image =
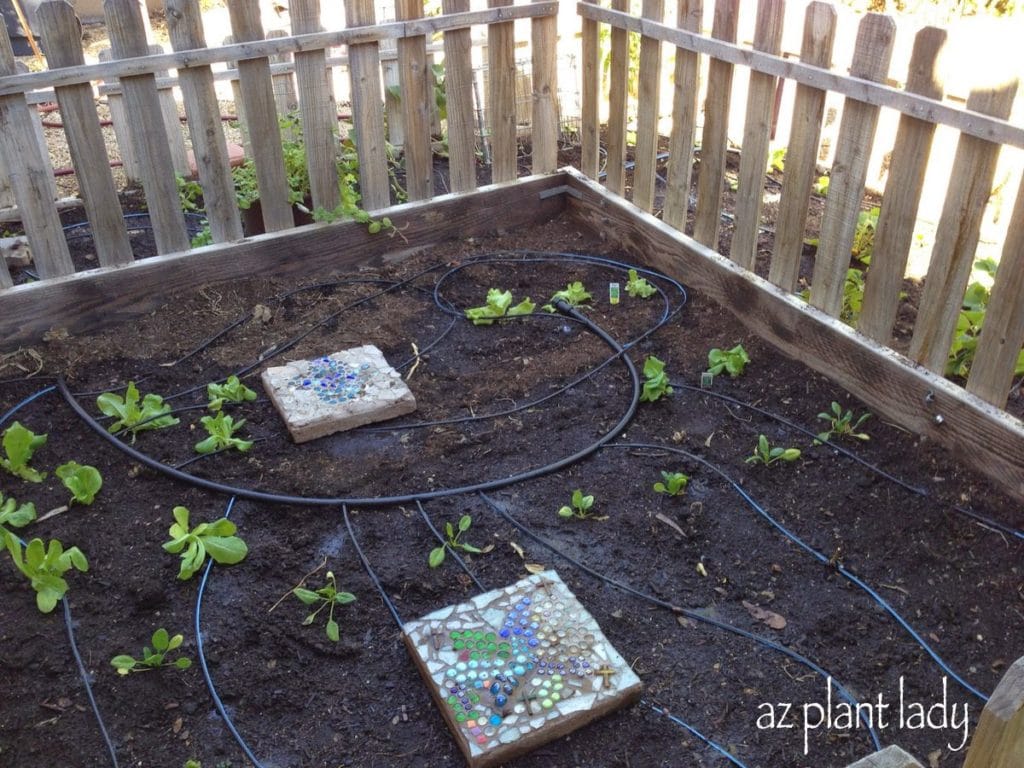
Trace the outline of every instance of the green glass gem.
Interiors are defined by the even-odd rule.
[[[475,646],[478,650],[482,650],[486,649],[486,643],[483,639],[476,641]]]
[[[479,703],[480,699],[479,695],[474,692],[471,692],[469,697],[470,697],[471,702],[474,704]]]
[[[493,642],[489,642],[487,645],[487,650],[493,654],[497,649],[497,645]]]
[[[493,642],[495,639],[495,633],[491,632],[487,632],[485,638],[488,642]]]
[[[458,640],[453,643],[453,649],[456,650],[461,650],[465,647],[465,643],[460,640]]]
[[[480,658],[480,653],[476,651],[472,651],[469,657],[473,660],[479,660]]]
[[[460,639],[461,635],[462,634],[458,631],[451,631],[450,634],[451,639],[455,640]]]
[[[499,650],[508,651],[510,648],[510,644],[506,642],[503,642],[498,645]]]
[[[508,659],[511,655],[509,651],[507,650],[499,650],[497,654],[500,658],[504,659]]]
[[[461,723],[462,722],[466,722],[464,721],[468,718],[464,712],[460,712],[456,714],[456,720]]]
[[[448,704],[453,707],[458,704],[458,698],[454,695],[449,695],[446,700]]]

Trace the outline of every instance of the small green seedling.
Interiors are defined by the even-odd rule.
[[[88,572],[88,563],[84,554],[75,546],[65,550],[61,542],[55,539],[45,543],[39,538],[32,539],[24,548],[20,541],[13,535],[6,535],[6,544],[16,568],[29,580],[36,593],[37,608],[44,613],[50,613],[67,592],[69,587],[63,576],[68,570],[74,568],[81,572]]]
[[[563,300],[572,307],[578,307],[583,306],[592,300],[592,296],[580,281],[569,283],[565,289],[555,292],[551,297],[548,303],[541,308],[553,314],[556,310],[554,305],[559,299]]]
[[[504,291],[494,288],[488,290],[485,306],[467,309],[464,314],[476,325],[492,325],[495,319],[506,317],[528,315],[534,311],[536,305],[527,297],[513,307],[511,291]]]
[[[91,505],[102,486],[102,476],[96,468],[88,465],[80,465],[76,462],[70,461],[55,469],[56,475],[60,478],[64,485],[72,494],[72,498],[69,504],[76,502],[85,505]]]
[[[562,506],[558,511],[559,516],[565,518],[570,518],[574,517],[582,519],[606,520],[608,516],[597,516],[592,511],[595,499],[594,495],[584,495],[581,489],[575,489],[572,494],[571,499],[571,505]]]
[[[314,591],[301,587],[297,587],[292,591],[298,599],[307,606],[318,605],[303,621],[304,626],[311,625],[322,610],[328,607],[328,620],[326,626],[326,635],[332,642],[338,642],[340,637],[339,626],[333,616],[335,606],[346,605],[355,601],[356,597],[351,593],[337,590],[336,579],[332,571],[328,571],[326,575],[326,581],[324,586]]]
[[[16,420],[4,431],[2,441],[5,456],[0,457],[0,466],[12,474],[30,482],[39,483],[45,478],[45,474],[27,465],[37,450],[47,443],[47,434],[37,435]]]
[[[865,413],[855,420],[853,410],[844,411],[838,402],[832,401],[829,412],[818,413],[817,418],[829,422],[829,429],[818,434],[815,443],[819,444],[835,437],[848,437],[864,441],[871,439],[868,434],[857,431],[866,419],[870,418],[871,413]]]
[[[457,528],[450,522],[445,523],[445,536],[446,540],[444,544],[431,550],[428,557],[429,568],[438,568],[444,561],[447,549],[460,550],[472,554],[483,554],[489,552],[493,549],[493,545],[488,545],[482,548],[477,547],[460,541],[461,535],[471,528],[472,520],[470,515],[463,515],[459,520]]]
[[[670,496],[680,496],[684,494],[689,481],[689,477],[683,473],[677,472],[660,471],[663,481],[654,483],[653,488],[655,492]]]
[[[668,375],[664,371],[665,363],[653,355],[646,359],[643,368],[645,379],[640,397],[640,402],[655,402],[663,396],[672,393],[672,389],[669,385]]]
[[[626,284],[626,291],[629,296],[636,298],[648,298],[658,292],[657,289],[646,279],[639,276],[637,270],[633,269],[629,269],[628,274],[628,280]]]
[[[798,459],[801,455],[801,451],[795,448],[774,447],[770,446],[767,436],[760,434],[752,455],[746,458],[746,463],[757,464],[759,463],[768,466],[775,464],[780,461],[787,462],[792,462]]]
[[[205,416],[200,419],[209,436],[195,445],[195,450],[201,454],[208,454],[227,449],[234,448],[241,452],[247,452],[254,443],[240,438],[234,437],[234,433],[241,429],[246,423],[246,419],[240,419],[236,422],[233,418],[223,412],[219,412],[216,416]]]
[[[174,523],[169,528],[170,540],[162,545],[163,549],[169,553],[180,554],[182,562],[178,578],[184,580],[191,578],[203,565],[208,554],[215,562],[224,565],[236,564],[244,559],[248,551],[245,542],[235,534],[237,530],[236,525],[225,517],[210,523],[201,523],[193,529],[189,528],[189,509],[178,505],[173,510]]]
[[[4,498],[0,492],[0,549],[5,548],[9,549],[8,538],[14,538],[15,544],[17,541],[10,529],[24,527],[36,519],[36,509],[32,502],[20,504],[12,497]]]
[[[711,349],[708,354],[708,363],[709,367],[707,372],[717,376],[724,371],[734,378],[743,375],[746,365],[751,361],[743,345],[739,344],[734,347],[724,351],[718,348]]]
[[[124,395],[109,392],[101,394],[97,399],[97,406],[103,414],[114,419],[108,429],[111,434],[125,429],[131,432],[133,444],[138,432],[164,428],[178,424],[179,420],[170,414],[171,406],[165,403],[160,395],[150,393],[140,398],[140,394],[134,382],[129,382]]]
[[[178,649],[183,644],[183,634],[177,634],[171,637],[165,628],[160,628],[153,633],[151,640],[152,647],[143,646],[141,658],[137,659],[129,655],[119,655],[112,658],[111,663],[120,675],[127,675],[133,672],[140,672],[172,667],[181,670],[188,669],[192,663],[187,657],[180,656],[172,661],[167,658],[168,654]]]
[[[207,385],[208,405],[209,410],[217,412],[221,410],[225,402],[237,404],[257,400],[257,393],[243,384],[236,375],[230,375],[223,384],[211,383]]]

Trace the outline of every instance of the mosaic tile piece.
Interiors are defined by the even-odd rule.
[[[372,345],[365,345],[310,360],[297,361],[266,369],[261,376],[265,390],[284,420],[293,440],[299,443],[412,412],[416,407],[415,398],[397,371],[389,365],[380,350]]]
[[[540,746],[639,698],[642,683],[602,633],[595,619],[588,613],[553,570],[530,576],[508,587],[478,595],[467,602],[440,610],[404,625],[404,639],[470,767],[474,768],[497,765]]]

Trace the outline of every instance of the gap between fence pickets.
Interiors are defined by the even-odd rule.
[[[887,348],[778,288],[600,186],[572,168],[566,168],[567,183],[583,195],[583,200],[569,199],[570,211],[584,224],[632,254],[636,260],[680,280],[726,307],[756,334],[786,354],[801,361],[855,395],[884,417],[918,434],[935,440],[991,479],[1017,500],[1024,501],[1024,423]]]
[[[365,265],[396,262],[443,241],[483,235],[542,224],[564,211],[567,195],[543,196],[546,190],[567,185],[564,171],[551,174],[526,177],[514,182],[486,186],[472,192],[441,195],[429,201],[420,201],[368,212],[375,218],[389,216],[397,230],[395,236],[368,233],[366,225],[350,221],[308,225],[285,231],[142,260],[117,268],[102,268],[0,290],[0,351],[38,343],[46,331],[59,327],[76,334],[131,320],[165,303],[169,286],[179,290],[254,276],[314,278]]]
[[[925,121],[951,126],[961,132],[991,142],[1024,148],[1024,129],[1007,121],[969,110],[961,109],[912,93],[882,84],[840,74],[790,59],[783,58],[632,16],[627,13],[598,7],[581,1],[577,6],[578,14],[585,18],[611,25],[613,32],[618,29],[641,34],[715,59],[747,67],[754,71],[776,76],[818,89],[830,91],[873,106],[886,107]],[[0,78],[0,94],[4,82]]]

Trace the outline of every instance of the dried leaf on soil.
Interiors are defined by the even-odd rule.
[[[764,609],[759,606],[744,600],[743,605],[754,619],[762,622],[774,629],[781,630],[787,626],[787,621],[784,617],[777,613]]]

